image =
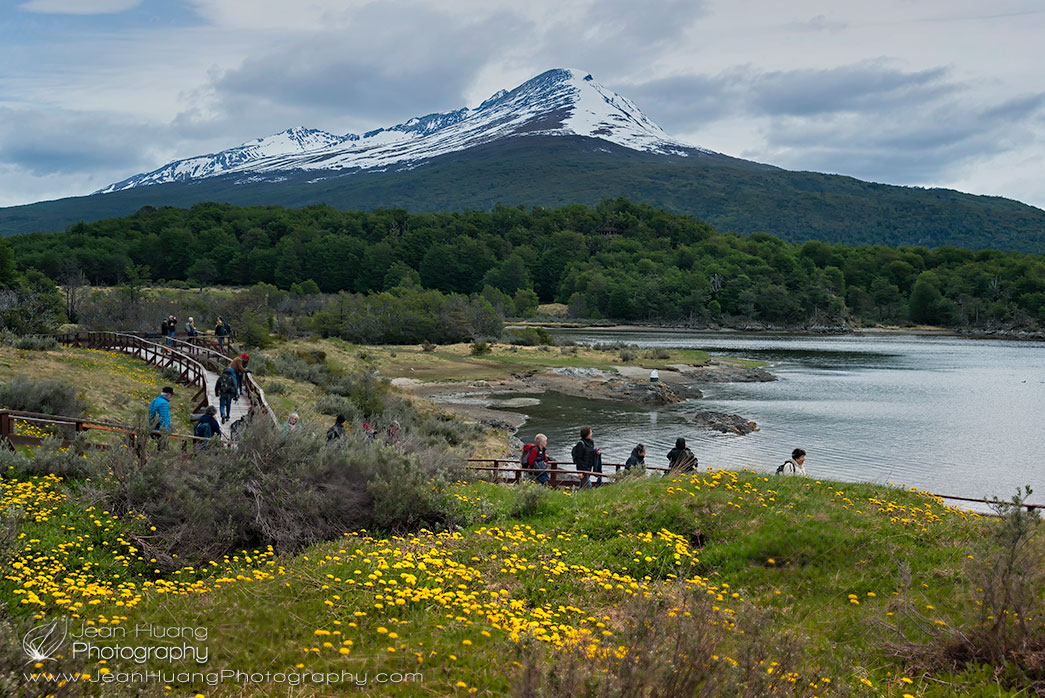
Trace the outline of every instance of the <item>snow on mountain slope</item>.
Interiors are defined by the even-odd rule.
[[[602,139],[634,150],[685,156],[695,152],[710,152],[673,140],[631,101],[595,82],[592,76],[576,70],[551,69],[509,91],[501,90],[474,109],[464,108],[446,113],[427,114],[397,125],[368,132],[361,137],[353,134],[342,136],[298,127],[215,154],[175,161],[153,172],[140,174],[106,187],[99,194],[140,186],[224,175],[246,174],[253,181],[279,178],[281,172],[306,171],[341,173],[371,169],[408,169],[431,158],[505,138],[532,135],[575,135]]]

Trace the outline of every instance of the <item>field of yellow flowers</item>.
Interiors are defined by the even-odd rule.
[[[461,481],[448,494],[459,523],[445,530],[402,532],[346,531],[343,537],[285,557],[263,548],[161,574],[140,550],[153,532],[148,520],[116,516],[88,505],[84,483],[63,483],[56,477],[3,479],[0,506],[9,532],[0,562],[0,597],[11,620],[5,640],[61,617],[70,637],[51,657],[17,668],[44,678],[19,684],[25,695],[331,696],[336,695],[461,696],[566,695],[555,672],[580,673],[588,695],[610,695],[627,662],[680,643],[690,649],[669,659],[678,675],[682,658],[726,683],[745,672],[762,674],[761,689],[772,695],[871,696],[1019,695],[973,667],[957,674],[908,675],[902,662],[885,650],[902,605],[915,603],[924,617],[941,626],[962,622],[975,602],[963,571],[992,521],[944,505],[921,493],[879,486],[712,470],[671,478],[636,479],[582,493]],[[652,621],[670,629],[675,619],[689,618],[687,636],[636,640],[636,628]],[[713,628],[704,657],[691,647],[702,628]],[[666,684],[642,695],[675,695]],[[704,683],[704,695],[727,695]]]

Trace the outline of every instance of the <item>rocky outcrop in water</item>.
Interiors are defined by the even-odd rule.
[[[740,435],[745,435],[758,430],[757,423],[733,414],[711,411],[701,411],[689,416],[693,423],[711,429],[724,433],[732,433]]]

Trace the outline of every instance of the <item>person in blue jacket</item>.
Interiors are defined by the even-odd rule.
[[[164,450],[167,441],[166,437],[172,432],[172,426],[170,412],[170,401],[174,393],[173,388],[168,386],[163,388],[160,395],[152,400],[149,406],[148,421],[154,438],[158,439],[158,450]]]

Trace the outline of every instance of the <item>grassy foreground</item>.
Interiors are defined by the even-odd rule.
[[[960,671],[913,672],[893,646],[903,619],[915,614],[937,628],[959,627],[976,614],[975,585],[966,572],[995,521],[947,507],[923,494],[871,485],[776,477],[749,472],[703,471],[685,477],[637,479],[583,493],[460,482],[445,493],[460,523],[440,532],[422,530],[398,536],[358,530],[290,557],[255,549],[160,577],[134,541],[150,535],[148,521],[119,519],[82,503],[82,483],[62,483],[55,477],[3,479],[0,507],[10,525],[0,569],[0,598],[10,611],[0,651],[12,695],[87,695],[320,696],[349,694],[410,696],[619,695],[620,686],[645,686],[621,667],[634,658],[652,681],[698,669],[708,677],[696,695],[792,695],[987,696],[1028,695],[977,664]],[[36,672],[69,672],[63,683],[34,684],[17,676],[34,668],[18,650],[22,633],[47,618],[70,617],[70,633],[93,627],[95,646],[187,644],[207,653],[206,662],[72,658],[67,643],[59,660],[37,663]],[[153,640],[142,628],[196,629],[173,640]],[[681,696],[668,679],[633,695]],[[163,672],[157,682],[120,684],[146,669]]]

